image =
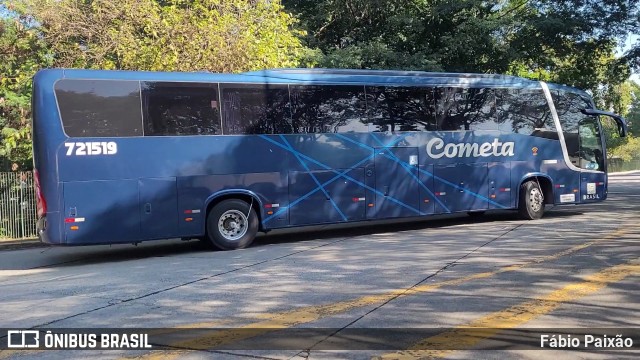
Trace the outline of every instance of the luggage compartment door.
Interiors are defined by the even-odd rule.
[[[84,244],[126,243],[140,240],[140,222],[138,184],[138,180],[110,180],[108,181],[88,181],[64,183],[64,223],[66,243],[75,245]]]
[[[146,239],[163,239],[175,237],[178,231],[177,195],[176,178],[146,178],[138,180],[140,199],[140,206],[139,210],[141,222],[141,230],[142,236]]]

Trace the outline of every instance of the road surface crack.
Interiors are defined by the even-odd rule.
[[[30,329],[36,329],[42,327],[47,326],[66,320],[91,313],[120,304],[138,300],[162,293],[193,284],[232,273],[240,271],[268,263],[284,259],[299,254],[335,244],[349,239],[351,237],[345,237],[339,239],[305,249],[292,252],[284,255],[242,266],[226,271],[221,272],[194,280],[186,282],[134,297],[114,302],[110,301],[108,304],[82,312],[71,315],[31,327]]]
[[[523,224],[519,224],[475,248],[453,261],[448,263],[433,273],[427,276],[416,283],[393,296],[347,324],[317,342],[309,348],[302,351],[290,358],[290,360],[299,357],[309,358],[311,351],[320,344],[339,333],[343,330],[350,327],[359,321],[383,307],[387,304],[398,298],[402,297],[427,281],[432,279],[448,269],[458,264],[462,260],[470,256],[478,251],[521,227]]]

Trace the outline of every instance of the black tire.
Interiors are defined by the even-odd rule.
[[[244,248],[249,246],[253,241],[259,229],[259,222],[258,217],[254,209],[247,203],[241,200],[232,199],[222,201],[211,209],[207,217],[207,237],[212,245],[222,250],[231,250]]]
[[[518,210],[519,215],[522,219],[529,220],[534,220],[542,218],[545,207],[543,191],[536,180],[530,180],[523,183],[520,188]]]

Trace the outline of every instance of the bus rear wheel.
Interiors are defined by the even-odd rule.
[[[241,200],[232,199],[222,201],[211,209],[207,217],[207,237],[213,246],[223,250],[231,250],[244,248],[250,245],[253,241],[258,231],[259,225],[258,217],[254,209],[248,204]]]
[[[527,220],[534,220],[542,218],[545,208],[545,204],[543,192],[537,181],[531,180],[522,183],[520,190],[518,207],[518,211],[521,218]]]

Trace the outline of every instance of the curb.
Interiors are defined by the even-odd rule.
[[[36,238],[32,239],[10,240],[0,240],[0,251],[19,250],[33,248],[44,247],[49,245],[42,243],[39,239]]]

